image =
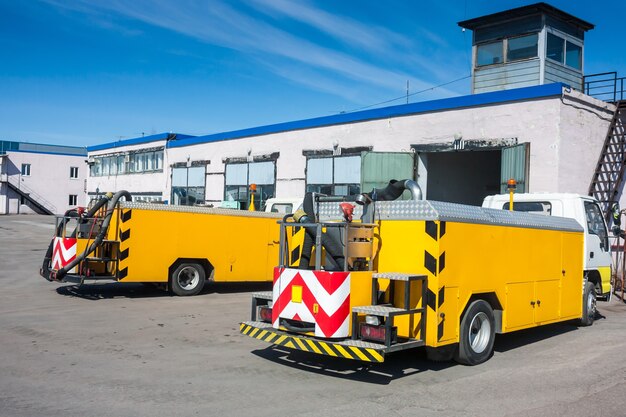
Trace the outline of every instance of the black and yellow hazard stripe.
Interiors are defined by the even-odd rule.
[[[128,270],[127,261],[130,255],[130,244],[129,240],[131,237],[131,231],[130,222],[132,218],[132,209],[128,209],[124,210],[121,210],[120,217],[119,239],[120,243],[118,258],[119,261],[118,266],[118,271],[117,276],[118,280],[122,280],[126,278],[129,272]]]
[[[240,332],[245,335],[276,345],[317,354],[343,358],[367,362],[384,362],[384,352],[376,349],[352,346],[305,337],[293,335],[268,327],[258,327],[253,324],[244,322],[240,324]]]
[[[442,249],[441,242],[446,233],[446,221],[441,221],[437,222],[433,221],[425,221],[425,233],[431,238],[430,242],[437,244],[433,248],[440,252],[439,254],[435,253],[435,255],[431,254],[425,247],[424,252],[424,267],[429,273],[429,284],[436,281],[430,279],[436,277],[440,278],[445,269],[446,263],[446,252]],[[445,285],[442,285],[435,293],[435,289],[428,288],[426,296],[428,307],[435,312],[440,310],[445,300]],[[437,340],[441,340],[444,335],[444,328],[445,314],[439,314],[437,320]]]
[[[300,261],[302,249],[306,231],[304,227],[291,227],[291,235],[289,241],[288,265],[293,267],[297,267]]]

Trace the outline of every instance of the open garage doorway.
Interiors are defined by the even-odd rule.
[[[502,193],[506,191],[506,181],[510,178],[514,178],[519,182],[517,192],[523,192],[527,189],[526,175],[528,168],[528,144],[504,147],[464,150],[453,150],[433,151],[432,146],[428,146],[426,150],[421,150],[419,145],[414,146],[418,156],[418,182],[422,188],[426,199],[480,206],[484,198],[489,195]]]

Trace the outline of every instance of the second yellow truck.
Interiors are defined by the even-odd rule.
[[[226,209],[148,204],[123,201],[131,195],[123,191],[104,196],[90,210],[78,208],[70,210],[57,220],[56,231],[44,260],[40,273],[49,280],[82,283],[86,280],[105,280],[152,283],[166,287],[178,296],[194,295],[200,292],[207,281],[221,282],[244,281],[272,281],[272,265],[278,257],[279,231],[276,223],[284,215],[277,213],[254,212]]]
[[[288,230],[307,230],[310,244],[296,249],[283,240],[279,267],[275,268],[273,291],[253,293],[253,313],[250,321],[241,322],[240,330],[243,334],[280,346],[320,354],[371,362],[382,362],[388,353],[425,345],[429,357],[436,360],[456,359],[460,363],[471,365],[482,363],[492,355],[495,335],[547,324],[577,319],[583,326],[592,324],[596,311],[596,292],[606,294],[608,288],[599,280],[611,263],[586,270],[583,260],[588,224],[582,225],[574,219],[477,207],[415,199],[411,201],[374,201],[376,196],[364,195],[356,207],[355,216],[363,214],[360,222],[351,222],[348,213],[342,214],[339,203],[313,197],[305,216],[282,224],[282,236],[292,235]],[[302,254],[300,262],[294,262],[294,250]],[[599,233],[599,226],[594,225],[592,232]]]

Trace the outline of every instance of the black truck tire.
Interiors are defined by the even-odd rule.
[[[206,276],[204,269],[201,264],[193,263],[182,263],[174,270],[170,278],[170,286],[171,290],[175,295],[182,296],[189,296],[196,295],[201,292],[205,284]]]
[[[489,303],[483,300],[476,300],[471,303],[464,314],[460,324],[460,335],[459,346],[455,353],[454,359],[458,362],[465,365],[476,365],[484,362],[490,358],[493,352],[495,336],[495,321],[493,311]]]
[[[595,285],[591,282],[587,281],[585,284],[583,294],[582,318],[578,321],[581,326],[591,326],[594,321],[596,313],[596,296]]]

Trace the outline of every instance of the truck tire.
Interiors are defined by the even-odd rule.
[[[476,300],[471,303],[464,314],[460,324],[460,339],[458,348],[455,353],[454,358],[457,362],[466,365],[476,365],[484,362],[490,358],[493,352],[495,336],[495,321],[493,311],[489,303],[483,300]]]
[[[589,326],[593,324],[595,318],[596,312],[596,295],[595,286],[592,282],[586,281],[583,294],[583,300],[582,317],[578,323],[582,326]]]
[[[171,290],[175,295],[182,296],[190,296],[198,294],[204,287],[206,275],[204,269],[200,264],[192,263],[182,263],[174,270],[170,278],[170,284]]]

